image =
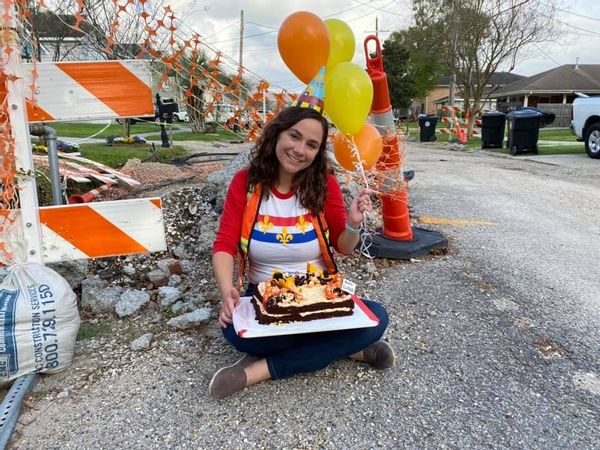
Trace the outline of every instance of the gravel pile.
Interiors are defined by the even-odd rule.
[[[130,159],[120,170],[121,172],[132,177],[145,185],[161,183],[170,180],[176,180],[193,177],[204,177],[212,172],[221,169],[225,163],[211,163],[209,162],[201,164],[185,164],[178,166],[157,162],[143,162],[138,159]]]
[[[86,389],[95,381],[105,376],[115,376],[135,363],[135,354],[160,346],[164,339],[172,339],[169,334],[183,332],[201,340],[207,340],[202,331],[207,324],[214,325],[220,305],[219,293],[213,278],[211,259],[212,246],[229,180],[237,170],[247,163],[247,152],[243,152],[223,169],[212,172],[199,183],[173,190],[168,187],[159,187],[155,194],[165,191],[161,196],[168,252],[132,255],[55,264],[51,266],[65,277],[78,294],[82,321],[82,330],[77,344],[74,368],[52,377],[45,377],[37,390],[50,397],[64,398],[79,389]],[[381,272],[389,263],[385,261],[372,261],[356,253],[350,257],[338,257],[339,270],[361,285],[366,296],[375,287]],[[179,170],[171,166],[165,171],[164,164],[150,163],[139,164],[135,161],[129,163],[123,173],[145,177],[161,185],[165,181],[158,176],[161,171],[167,176],[177,175]],[[342,187],[346,197],[353,194],[352,189]],[[143,186],[147,188],[153,185],[147,181]]]

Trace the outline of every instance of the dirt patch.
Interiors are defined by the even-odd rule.
[[[557,344],[549,339],[543,339],[536,342],[535,345],[536,349],[542,358],[547,359],[556,359],[564,357],[568,352]]]

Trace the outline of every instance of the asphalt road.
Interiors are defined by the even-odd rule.
[[[423,223],[421,227],[440,230],[451,241],[447,254],[379,265],[380,281],[368,287],[370,296],[386,304],[392,319],[386,337],[398,353],[398,366],[382,373],[350,361],[341,361],[320,372],[257,385],[225,401],[215,402],[205,392],[211,375],[221,365],[234,362],[239,355],[224,345],[215,321],[196,334],[165,334],[152,349],[135,357],[130,367],[118,370],[65,399],[40,398],[24,416],[12,445],[16,448],[153,448],[447,448],[600,449],[600,287],[598,272],[600,252],[600,161],[591,160],[581,169],[555,159],[552,163],[492,155],[484,152],[458,152],[410,143],[405,168],[417,171],[409,193],[414,213]]]

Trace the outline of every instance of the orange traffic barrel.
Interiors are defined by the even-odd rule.
[[[385,194],[381,196],[381,202],[383,221],[383,235],[388,238],[399,240],[413,240],[413,236],[408,205],[408,194],[406,189],[393,193],[393,195]]]

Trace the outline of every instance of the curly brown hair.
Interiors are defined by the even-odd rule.
[[[300,203],[312,213],[318,213],[324,211],[327,189],[327,177],[331,172],[326,151],[328,131],[328,122],[324,117],[313,109],[300,107],[286,107],[275,118],[266,125],[250,154],[249,177],[249,185],[253,186],[259,183],[263,185],[265,194],[269,196],[269,191],[274,185],[277,179],[279,171],[279,162],[276,155],[276,146],[280,133],[288,129],[300,121],[306,119],[314,119],[320,122],[323,128],[323,137],[317,154],[311,165],[294,176],[293,184],[296,189]]]

